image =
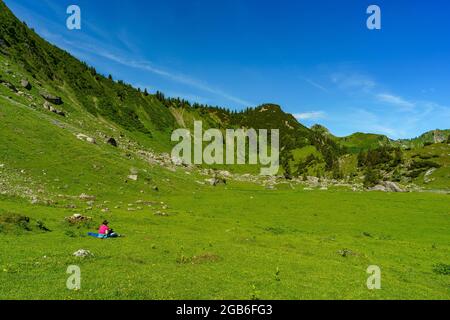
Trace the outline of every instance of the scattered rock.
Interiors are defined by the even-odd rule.
[[[1,83],[6,87],[8,88],[15,93],[19,92],[18,91],[16,87],[11,83],[5,80],[0,79],[0,83]]]
[[[88,195],[84,193],[82,193],[79,197],[80,200],[90,200],[92,201],[96,199],[96,197],[94,196]]]
[[[77,224],[85,222],[88,222],[92,220],[92,218],[87,216],[84,216],[80,214],[75,214],[72,216],[66,217],[65,220],[71,224]]]
[[[308,183],[310,187],[319,187],[320,183],[319,178],[317,177],[311,176],[307,176],[307,183]]]
[[[29,90],[31,90],[32,86],[31,86],[30,82],[24,79],[22,79],[21,82],[21,86],[26,89]]]
[[[45,101],[43,105],[43,107],[51,112],[52,112],[61,116],[65,117],[65,113],[64,112],[59,110],[55,108],[47,101]]]
[[[92,144],[96,144],[96,140],[94,138],[88,137],[86,140],[87,142]]]
[[[51,111],[52,107],[53,108],[51,104],[47,101],[45,101],[43,105],[44,108],[50,111]]]
[[[228,178],[232,177],[232,175],[229,171],[223,170],[221,170],[217,172],[217,175],[224,178]]]
[[[108,144],[112,146],[117,147],[118,145],[116,140],[112,137],[111,137],[105,142]]]
[[[222,184],[226,185],[226,179],[222,178],[214,177],[210,179],[206,179],[205,181],[210,182],[208,183],[212,186],[216,186],[220,184]]]
[[[182,161],[184,160],[178,157],[172,157],[171,159],[172,163],[176,166],[182,166],[184,162]]]
[[[355,255],[356,254],[352,251],[348,249],[341,249],[343,250],[339,250],[338,253],[339,254],[343,257],[346,257],[351,255]]]
[[[79,257],[85,258],[86,257],[92,257],[94,256],[89,250],[81,249],[73,253],[74,256]]]
[[[80,140],[85,141],[92,144],[96,144],[96,140],[93,138],[83,134],[80,133],[75,136]]]
[[[429,183],[433,181],[435,179],[430,178],[430,176],[434,173],[432,172],[436,171],[436,168],[432,168],[430,169],[425,173],[424,178],[424,183]]]
[[[133,175],[128,175],[128,176],[127,178],[133,181],[137,181],[138,179],[138,175],[136,174],[131,174]]]

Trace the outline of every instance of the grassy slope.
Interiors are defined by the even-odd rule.
[[[350,153],[356,153],[370,149],[374,149],[383,145],[386,145],[390,143],[389,139],[384,135],[361,133],[355,133],[347,137],[337,138],[337,139],[343,146],[347,147]]]
[[[440,165],[441,167],[432,172],[428,177],[429,182],[425,181],[425,173],[421,174],[414,182],[427,189],[434,189],[449,190],[450,172],[450,145],[446,143],[440,143],[438,144],[434,144],[419,148],[414,149],[406,153],[407,160],[413,160],[420,161],[422,157],[430,160]]]

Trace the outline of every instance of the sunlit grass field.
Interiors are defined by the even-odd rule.
[[[92,224],[76,228],[64,222],[63,218],[81,210],[42,206],[32,206],[19,200],[0,198],[0,215],[16,213],[30,217],[31,231],[14,228],[0,234],[0,297],[6,299],[450,299],[450,276],[433,271],[438,264],[449,264],[450,250],[450,202],[448,196],[424,193],[393,194],[377,193],[356,193],[339,190],[320,191],[286,190],[267,191],[258,186],[231,183],[226,187],[214,188],[201,186],[164,196],[160,195],[110,200],[109,207],[122,206],[105,213],[95,209],[86,214],[94,218]],[[109,219],[112,226],[127,237],[102,241],[85,235],[89,231],[93,231],[103,218]],[[69,265],[78,265],[81,269],[81,290],[73,291],[66,289],[66,270]],[[366,284],[368,276],[366,269],[371,264],[382,268],[381,290],[368,290]],[[89,258],[78,258],[71,255],[79,249],[90,250],[94,256]],[[142,210],[128,211],[127,207],[136,202],[142,206]],[[35,224],[38,219],[52,232],[41,231]],[[164,211],[168,216],[154,215],[158,211]],[[349,253],[343,256],[342,249]]]

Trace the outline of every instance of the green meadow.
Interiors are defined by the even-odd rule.
[[[343,190],[309,191],[288,188],[274,191],[247,184],[231,183],[226,187],[214,188],[201,186],[163,196],[143,196],[111,201],[107,206],[135,207],[137,201],[143,208],[138,210],[114,209],[106,214],[95,209],[88,214],[94,221],[81,226],[71,226],[63,220],[79,210],[50,206],[32,206],[17,199],[1,198],[0,215],[20,214],[30,217],[29,231],[17,226],[0,234],[0,247],[2,254],[0,265],[0,297],[7,299],[450,299],[450,279],[448,273],[437,270],[439,266],[447,264],[450,253],[449,231],[450,225],[449,196],[427,193],[387,194],[383,193],[356,193]],[[122,238],[103,240],[85,236],[104,218],[108,218],[114,228],[126,236]],[[81,270],[81,290],[71,291],[66,288],[68,265],[78,265]],[[366,284],[369,274],[365,273],[370,264],[380,266],[382,274],[380,290],[368,290]],[[94,256],[86,258],[76,258],[71,254],[81,248],[91,251]],[[37,225],[37,220],[52,232],[41,230]],[[164,206],[166,215],[154,215]]]

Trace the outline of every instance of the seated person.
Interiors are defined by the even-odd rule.
[[[119,235],[118,234],[114,232],[114,230],[109,227],[109,222],[106,220],[104,220],[102,224],[99,228],[99,232],[98,230],[99,235],[103,237],[112,238],[119,237]]]

